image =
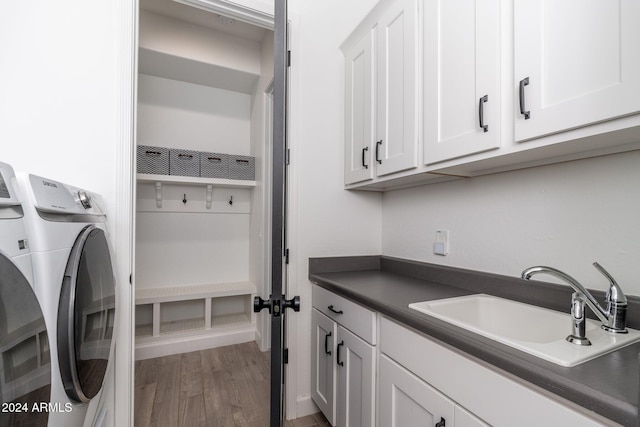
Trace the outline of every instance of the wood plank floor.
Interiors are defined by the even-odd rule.
[[[254,342],[140,361],[136,361],[135,380],[135,427],[269,427],[269,352],[262,353]],[[285,422],[285,427],[331,427],[321,413]]]

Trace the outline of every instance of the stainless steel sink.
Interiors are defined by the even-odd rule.
[[[592,359],[621,347],[640,340],[640,331],[631,329],[625,334],[614,334],[601,330],[599,322],[587,319],[586,334],[593,344],[589,346],[579,346],[566,341],[566,337],[571,331],[571,315],[531,305],[483,294],[477,294],[440,300],[412,303],[408,307],[510,346],[559,365],[570,367]]]

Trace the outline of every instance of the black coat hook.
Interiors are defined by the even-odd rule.
[[[228,203],[230,204],[228,205],[232,205],[233,203],[233,196],[230,196],[230,199]]]
[[[186,194],[187,193],[184,193],[182,202],[184,203],[182,204],[186,204],[187,203]]]

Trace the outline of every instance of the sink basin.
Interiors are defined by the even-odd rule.
[[[630,329],[628,334],[613,334],[600,329],[600,323],[587,318],[586,335],[592,342],[592,346],[580,346],[567,342],[566,338],[571,332],[571,319],[568,300],[566,314],[560,312],[484,294],[473,295],[409,304],[410,308],[437,318],[559,365],[571,367],[640,340],[640,331]]]

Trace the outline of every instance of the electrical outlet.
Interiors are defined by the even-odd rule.
[[[436,230],[436,237],[435,241],[433,245],[433,250],[434,254],[444,256],[448,255],[449,251],[449,230]]]

